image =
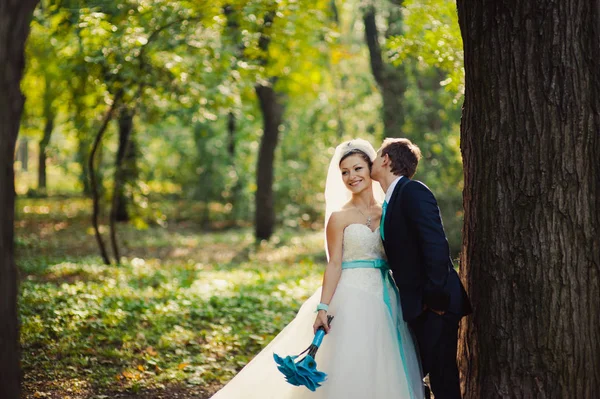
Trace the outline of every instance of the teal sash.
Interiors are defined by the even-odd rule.
[[[394,290],[397,298],[399,298],[399,294],[396,286],[390,274],[390,269],[388,264],[386,260],[380,259],[374,259],[372,260],[359,260],[344,262],[342,262],[342,269],[369,268],[379,269],[381,271],[382,277],[384,281],[383,287],[383,291],[384,301],[390,313],[390,316],[392,316],[392,311],[390,295],[387,286],[386,281],[390,283]]]
[[[390,295],[386,282],[389,282],[393,290],[398,303],[398,308],[400,308],[399,294],[398,289],[390,273],[389,265],[386,260],[380,259],[375,259],[371,260],[359,260],[344,262],[342,262],[342,269],[348,269],[367,268],[380,269],[383,281],[383,298],[390,314],[390,316],[395,328],[400,351],[400,354],[405,370],[408,370],[401,336],[397,325],[398,319],[394,320],[392,311]],[[415,398],[415,396],[411,382],[407,375],[408,386],[411,398]]]

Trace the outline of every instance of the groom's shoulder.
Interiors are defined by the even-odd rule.
[[[427,185],[420,181],[416,180],[409,180],[406,184],[405,192],[407,196],[411,197],[412,196],[421,196],[419,195],[433,196],[432,192]]]
[[[424,183],[418,180],[409,180],[406,184],[406,189],[409,190],[422,191],[426,191],[431,192],[431,191],[428,186]]]

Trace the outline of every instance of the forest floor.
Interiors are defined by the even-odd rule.
[[[208,231],[201,229],[195,221],[166,214],[166,224],[139,229],[125,224],[118,227],[122,256],[120,265],[103,265],[90,224],[90,204],[89,200],[72,198],[29,199],[19,198],[16,205],[17,216],[15,221],[17,262],[21,275],[19,306],[20,317],[24,398],[96,398],[207,398],[234,375],[292,319],[299,306],[319,286],[324,262],[321,232],[306,230],[280,230],[270,243],[256,245],[249,228]]]

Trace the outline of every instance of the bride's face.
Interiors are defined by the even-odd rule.
[[[340,164],[340,169],[342,176],[342,178],[346,186],[351,192],[356,193],[360,192],[365,189],[371,187],[372,182],[371,182],[369,166],[365,160],[359,155],[351,155],[343,160]]]

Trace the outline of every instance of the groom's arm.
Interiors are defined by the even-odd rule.
[[[449,272],[449,247],[443,227],[438,204],[432,192],[421,182],[412,181],[407,183],[402,200],[405,208],[405,216],[409,221],[418,235],[418,241],[420,245],[420,254],[426,274],[427,280],[424,289],[424,303],[428,308],[439,311],[446,311],[450,301],[450,294],[444,289]]]

